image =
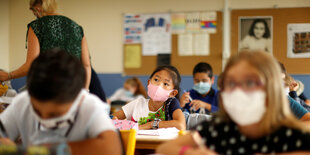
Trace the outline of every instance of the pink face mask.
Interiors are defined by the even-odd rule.
[[[162,101],[162,102],[167,100],[169,98],[169,94],[174,90],[166,90],[163,88],[162,87],[153,85],[150,83],[148,86],[148,96],[154,101]]]

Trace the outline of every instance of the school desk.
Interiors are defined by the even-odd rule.
[[[146,135],[137,135],[136,138],[136,149],[150,149],[155,150],[161,143],[174,139],[178,137],[178,134],[174,134],[172,135],[164,135],[160,136]]]

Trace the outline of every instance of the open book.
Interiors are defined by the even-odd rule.
[[[162,128],[154,130],[138,130],[138,135],[151,135],[156,136],[171,135],[177,135],[179,131],[177,128],[173,127],[171,128]]]

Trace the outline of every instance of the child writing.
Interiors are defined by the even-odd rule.
[[[86,80],[86,73],[80,61],[76,58],[68,53],[64,50],[56,49],[52,49],[40,54],[33,62],[28,73],[27,84],[27,91],[20,93],[0,116],[0,126],[1,144],[11,144],[20,136],[24,147],[35,145],[59,145],[59,155],[64,148],[69,148],[72,154],[122,154],[120,140],[114,126],[107,113],[108,106],[97,97],[88,93],[84,88]]]
[[[299,153],[309,154],[310,132],[309,126],[295,118],[290,110],[284,90],[279,66],[274,58],[265,52],[248,52],[244,51],[230,58],[224,70],[221,81],[221,94],[219,114],[210,121],[205,121],[198,125],[194,131],[187,135],[180,137],[175,140],[165,143],[158,147],[157,153],[164,154],[189,154],[208,153],[212,151],[222,154],[232,155],[239,154],[253,154],[257,153],[268,154],[273,154],[285,152],[300,151]]]
[[[113,114],[114,119],[125,119],[134,121],[139,123],[139,129],[155,129],[160,128],[175,127],[180,130],[185,129],[185,119],[178,101],[176,97],[178,93],[179,87],[181,80],[178,70],[172,66],[161,66],[156,69],[151,75],[148,81],[148,95],[151,99],[145,99],[144,97],[140,97],[124,106],[123,106],[121,110]]]
[[[110,102],[119,101],[126,102],[126,103],[131,101],[139,97],[145,97],[146,99],[146,92],[142,83],[137,77],[133,77],[126,80],[123,86],[123,88],[120,88],[109,98]]]
[[[218,109],[218,92],[216,89],[212,88],[213,82],[214,84],[214,79],[211,65],[208,65],[210,64],[204,62],[200,62],[194,67],[193,72],[194,87],[188,92],[185,92],[182,96],[180,100],[180,104],[182,108],[183,106],[184,111],[191,113],[200,113],[204,114],[212,112],[216,112]]]

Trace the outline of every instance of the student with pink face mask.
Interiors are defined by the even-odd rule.
[[[145,99],[144,97],[140,97],[136,99],[121,108],[123,109],[113,114],[114,119],[125,119],[133,121],[138,122],[139,126],[139,129],[155,129],[160,128],[175,127],[180,130],[185,129],[185,119],[183,114],[178,100],[176,97],[178,93],[179,89],[179,85],[181,81],[181,78],[178,71],[175,67],[171,66],[160,66],[152,73],[148,81],[148,89],[147,93],[150,99]]]

